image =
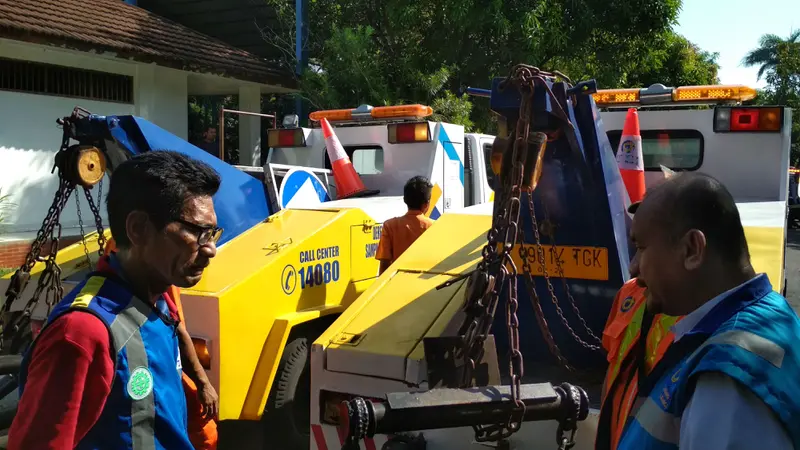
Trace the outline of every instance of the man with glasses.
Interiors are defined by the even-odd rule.
[[[216,243],[221,235],[212,200],[222,181],[209,165],[175,152],[153,151],[134,157],[118,166],[113,175],[107,199],[109,225],[118,250],[99,260],[98,269],[68,294],[53,310],[44,328],[24,357],[20,380],[20,404],[8,437],[8,449],[137,448],[193,450],[187,430],[187,410],[182,381],[181,347],[186,347],[185,329],[181,326],[176,305],[166,293],[170,286],[189,287],[196,285],[216,252]],[[203,371],[192,351],[189,360],[184,362]],[[198,382],[208,382],[204,375]]]

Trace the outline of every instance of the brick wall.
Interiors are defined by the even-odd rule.
[[[23,264],[31,245],[32,241],[18,241],[10,243],[0,243],[0,268],[16,268]],[[80,240],[81,236],[69,236],[60,238],[59,248],[64,248]],[[42,254],[49,252],[49,242],[42,247]]]

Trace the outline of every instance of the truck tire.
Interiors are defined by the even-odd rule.
[[[313,339],[308,336],[291,337],[284,349],[262,419],[263,423],[265,449],[300,450],[308,450],[310,446],[310,345]]]

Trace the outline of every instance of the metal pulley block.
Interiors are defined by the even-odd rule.
[[[543,167],[543,162],[545,151],[547,144],[547,135],[542,132],[534,132],[529,136],[528,141],[527,153],[525,156],[523,178],[523,188],[533,192],[536,188],[542,175]]]
[[[56,164],[62,176],[75,184],[86,188],[90,188],[101,181],[105,175],[106,167],[106,158],[102,151],[97,147],[88,145],[73,145],[56,155]]]

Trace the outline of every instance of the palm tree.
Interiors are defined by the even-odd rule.
[[[800,48],[800,30],[794,30],[786,40],[774,34],[766,34],[762,36],[759,42],[759,46],[746,54],[741,63],[747,67],[758,66],[757,78],[760,79],[766,71],[776,68],[780,63],[779,54],[779,50],[782,46],[791,45],[796,45]]]

